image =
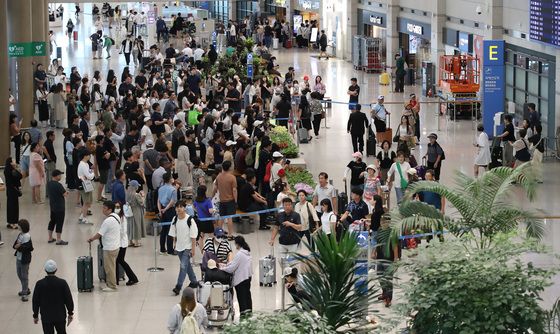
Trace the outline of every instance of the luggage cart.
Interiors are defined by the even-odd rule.
[[[197,301],[203,305],[206,309],[208,317],[208,323],[209,327],[222,327],[231,320],[232,323],[235,315],[233,304],[233,291],[231,285],[225,285],[219,282],[208,282],[199,284],[199,288],[197,290]]]

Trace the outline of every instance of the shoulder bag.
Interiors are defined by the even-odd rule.
[[[400,176],[400,179],[401,189],[404,190],[407,188],[408,184],[408,182],[403,176],[400,163],[397,163],[396,166],[398,172]]]

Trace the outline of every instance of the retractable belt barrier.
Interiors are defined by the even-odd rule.
[[[264,213],[279,212],[283,212],[283,209],[277,208],[273,208],[271,209],[267,209],[249,212],[246,212],[238,214],[222,216],[204,218],[200,218],[197,220],[202,221],[213,221],[239,217],[256,215],[259,214]],[[161,222],[156,225],[163,226],[168,226],[172,224],[172,222]]]

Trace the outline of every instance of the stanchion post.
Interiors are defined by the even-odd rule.
[[[280,257],[280,263],[281,271],[280,276],[281,284],[278,285],[281,286],[281,310],[284,311],[285,309],[285,290],[284,279],[283,274],[284,276],[285,263],[285,259],[284,257]]]
[[[154,246],[154,266],[147,269],[148,272],[157,272],[164,271],[164,268],[158,267],[157,260],[158,255],[157,244],[158,233],[157,232],[159,223],[155,223],[153,224]]]

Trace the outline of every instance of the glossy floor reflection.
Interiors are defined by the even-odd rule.
[[[35,248],[30,271],[31,289],[37,280],[44,276],[43,263],[50,258],[57,260],[59,267],[58,276],[65,278],[71,287],[76,306],[76,316],[68,331],[72,333],[102,334],[111,332],[140,334],[165,333],[168,314],[171,307],[180,300],[171,293],[179,268],[179,260],[175,257],[157,255],[158,265],[165,268],[164,272],[150,273],[146,269],[154,264],[154,240],[151,236],[143,240],[143,248],[128,248],[127,260],[141,281],[134,287],[119,286],[119,293],[105,294],[97,289],[99,282],[95,279],[96,290],[92,293],[78,293],[76,281],[76,257],[88,253],[87,238],[96,230],[96,226],[77,225],[79,209],[74,206],[74,201],[68,200],[63,238],[71,243],[66,247],[47,244],[48,205],[32,205],[27,181],[20,203],[21,217],[29,219]],[[378,85],[378,75],[355,71],[350,63],[336,58],[318,60],[307,50],[292,49],[275,51],[283,73],[290,66],[294,66],[297,77],[322,75],[327,87],[327,95],[337,102],[347,102],[346,91],[351,77],[356,77],[361,88],[360,102],[366,104],[374,101],[377,94],[385,95],[387,102],[395,102],[389,106],[392,129],[396,128],[402,109],[402,103],[409,93],[414,92],[420,95],[420,86],[406,87],[405,94],[392,93],[390,87]],[[426,103],[421,108],[421,144],[415,151],[418,160],[426,152],[426,135],[435,131],[439,136],[439,141],[445,150],[447,158],[443,163],[442,182],[452,182],[454,169],[471,175],[475,152],[473,145],[475,135],[474,124],[469,121],[452,122],[436,115],[437,105],[433,100],[422,98]],[[328,172],[336,187],[342,189],[342,178],[345,166],[351,159],[352,149],[350,137],[346,132],[346,124],[349,112],[344,104],[333,103],[333,108],[328,111],[327,128],[321,129],[320,137],[300,146],[309,169],[315,175],[322,171]],[[11,246],[17,235],[16,231],[8,230],[0,223],[0,228],[5,245],[0,248],[0,333],[41,333],[40,325],[33,325],[32,319],[31,302],[22,303],[17,296],[19,285],[15,271],[15,259]],[[114,51],[111,60],[91,60],[90,44],[87,38],[92,30],[91,17],[86,15],[76,27],[80,37],[77,43],[70,41],[59,28],[55,30],[57,44],[63,48],[63,65],[68,69],[72,66],[78,66],[82,73],[92,75],[94,70],[100,70],[105,77],[109,68],[115,69],[118,76],[124,66],[124,58]],[[258,259],[270,253],[268,242],[271,233],[259,231],[246,236],[252,249],[254,276],[252,287],[254,310],[271,311],[281,307],[281,287],[258,287]],[[545,161],[544,176],[545,182],[539,188],[537,200],[532,206],[543,210],[545,216],[559,217],[560,213],[557,203],[560,199],[559,177],[560,165],[553,158]],[[560,219],[548,220],[548,232],[544,241],[560,253],[560,244],[556,238],[560,233]],[[559,285],[554,285],[543,297],[547,305],[560,294]],[[100,205],[94,203],[92,220],[99,224],[102,215]],[[0,222],[5,220],[5,193],[0,195]],[[57,134],[57,155],[62,156],[60,130]],[[519,200],[515,193],[511,200],[526,208],[530,205]],[[84,12],[90,12],[86,4]]]

